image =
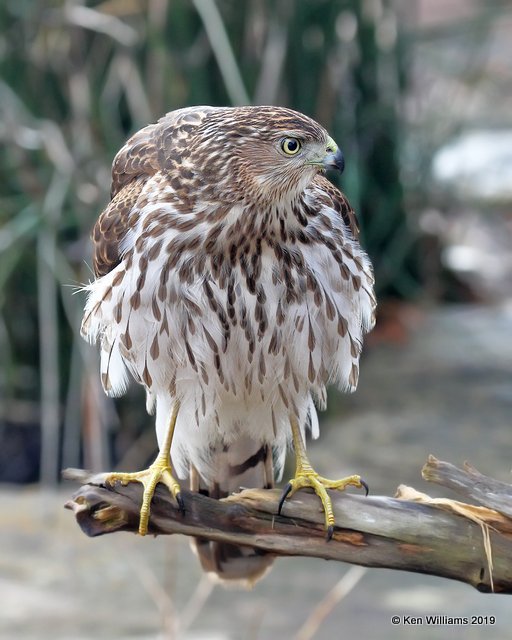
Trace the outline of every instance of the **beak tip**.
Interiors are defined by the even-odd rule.
[[[326,169],[330,168],[335,169],[342,173],[345,167],[345,163],[344,156],[341,150],[339,148],[334,152],[330,152],[325,156],[323,164]]]
[[[343,173],[345,166],[345,161],[343,153],[339,150],[338,150],[336,154],[337,158],[336,163],[336,168],[340,171],[338,172]]]

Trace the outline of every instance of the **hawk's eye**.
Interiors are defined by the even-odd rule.
[[[281,143],[281,147],[285,154],[290,155],[294,155],[298,153],[301,148],[301,143],[298,139],[294,138],[284,138]]]

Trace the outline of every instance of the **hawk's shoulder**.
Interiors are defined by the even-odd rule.
[[[96,278],[107,274],[120,263],[120,245],[128,230],[133,226],[135,213],[134,208],[144,186],[149,178],[143,174],[134,177],[116,193],[97,221],[92,231],[93,249],[93,265]]]
[[[148,125],[132,135],[116,155],[112,167],[112,181],[111,194],[112,198],[128,183],[136,177],[143,175],[149,176],[154,175],[157,171],[165,169],[169,160],[175,155],[180,153],[180,149],[189,142],[190,136],[193,131],[214,108],[210,107],[190,107],[169,112],[153,124]]]
[[[120,246],[128,231],[136,224],[140,201],[145,186],[151,178],[160,172],[170,173],[174,159],[188,146],[191,134],[213,108],[209,107],[191,107],[170,112],[161,118],[157,123],[148,125],[132,135],[116,155],[112,165],[111,201],[101,214],[93,230],[92,237],[94,245],[93,265],[96,278],[107,274],[119,264],[121,257]],[[158,201],[159,181],[154,184],[155,192],[151,193],[152,200]]]
[[[134,208],[148,179],[158,171],[157,153],[155,136],[157,125],[152,124],[145,127],[133,135],[125,144],[115,156],[112,166],[111,200],[99,217],[93,229],[92,235],[93,245],[93,264],[96,277],[100,277],[107,274],[119,264],[120,258],[120,245],[128,230],[134,223]]]

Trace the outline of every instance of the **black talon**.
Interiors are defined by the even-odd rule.
[[[328,542],[332,539],[334,531],[334,527],[333,525],[329,525],[327,529],[326,540],[326,542]]]
[[[177,493],[175,498],[178,505],[179,510],[182,515],[185,515],[185,504],[183,499],[180,493]]]
[[[364,487],[365,491],[365,496],[368,496],[369,494],[369,487],[367,483],[364,480],[360,479],[360,484],[361,482],[362,487]]]
[[[292,490],[292,486],[289,482],[285,487],[281,496],[278,507],[278,515],[282,514],[281,513],[282,508],[287,497]]]

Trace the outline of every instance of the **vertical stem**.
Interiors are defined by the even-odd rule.
[[[244,81],[219,10],[214,0],[193,0],[193,4],[201,19],[215,57],[232,105],[247,105],[251,103]]]
[[[86,365],[86,370],[83,377],[82,394],[82,426],[83,456],[85,468],[99,471],[110,466],[107,454],[108,450],[105,425],[107,421],[105,417],[105,399],[96,369]]]
[[[62,446],[62,467],[66,468],[70,467],[75,468],[79,467],[80,463],[80,435],[81,421],[80,412],[81,400],[80,395],[82,376],[83,361],[81,357],[80,350],[76,339],[73,339],[70,368],[70,375],[63,423]]]
[[[41,376],[40,385],[41,411],[41,446],[40,473],[41,483],[47,487],[56,487],[59,452],[59,374],[58,341],[57,290],[56,282],[50,265],[55,263],[55,239],[53,230],[47,227],[40,232],[37,245],[38,310],[39,323],[40,367]]]
[[[40,377],[41,419],[41,444],[40,473],[41,483],[47,487],[55,487],[58,479],[60,432],[59,369],[59,332],[58,309],[58,288],[55,276],[56,264],[56,228],[62,212],[63,204],[69,185],[69,176],[56,170],[49,185],[43,205],[42,212],[45,222],[38,237],[37,246],[38,319],[39,327]]]

